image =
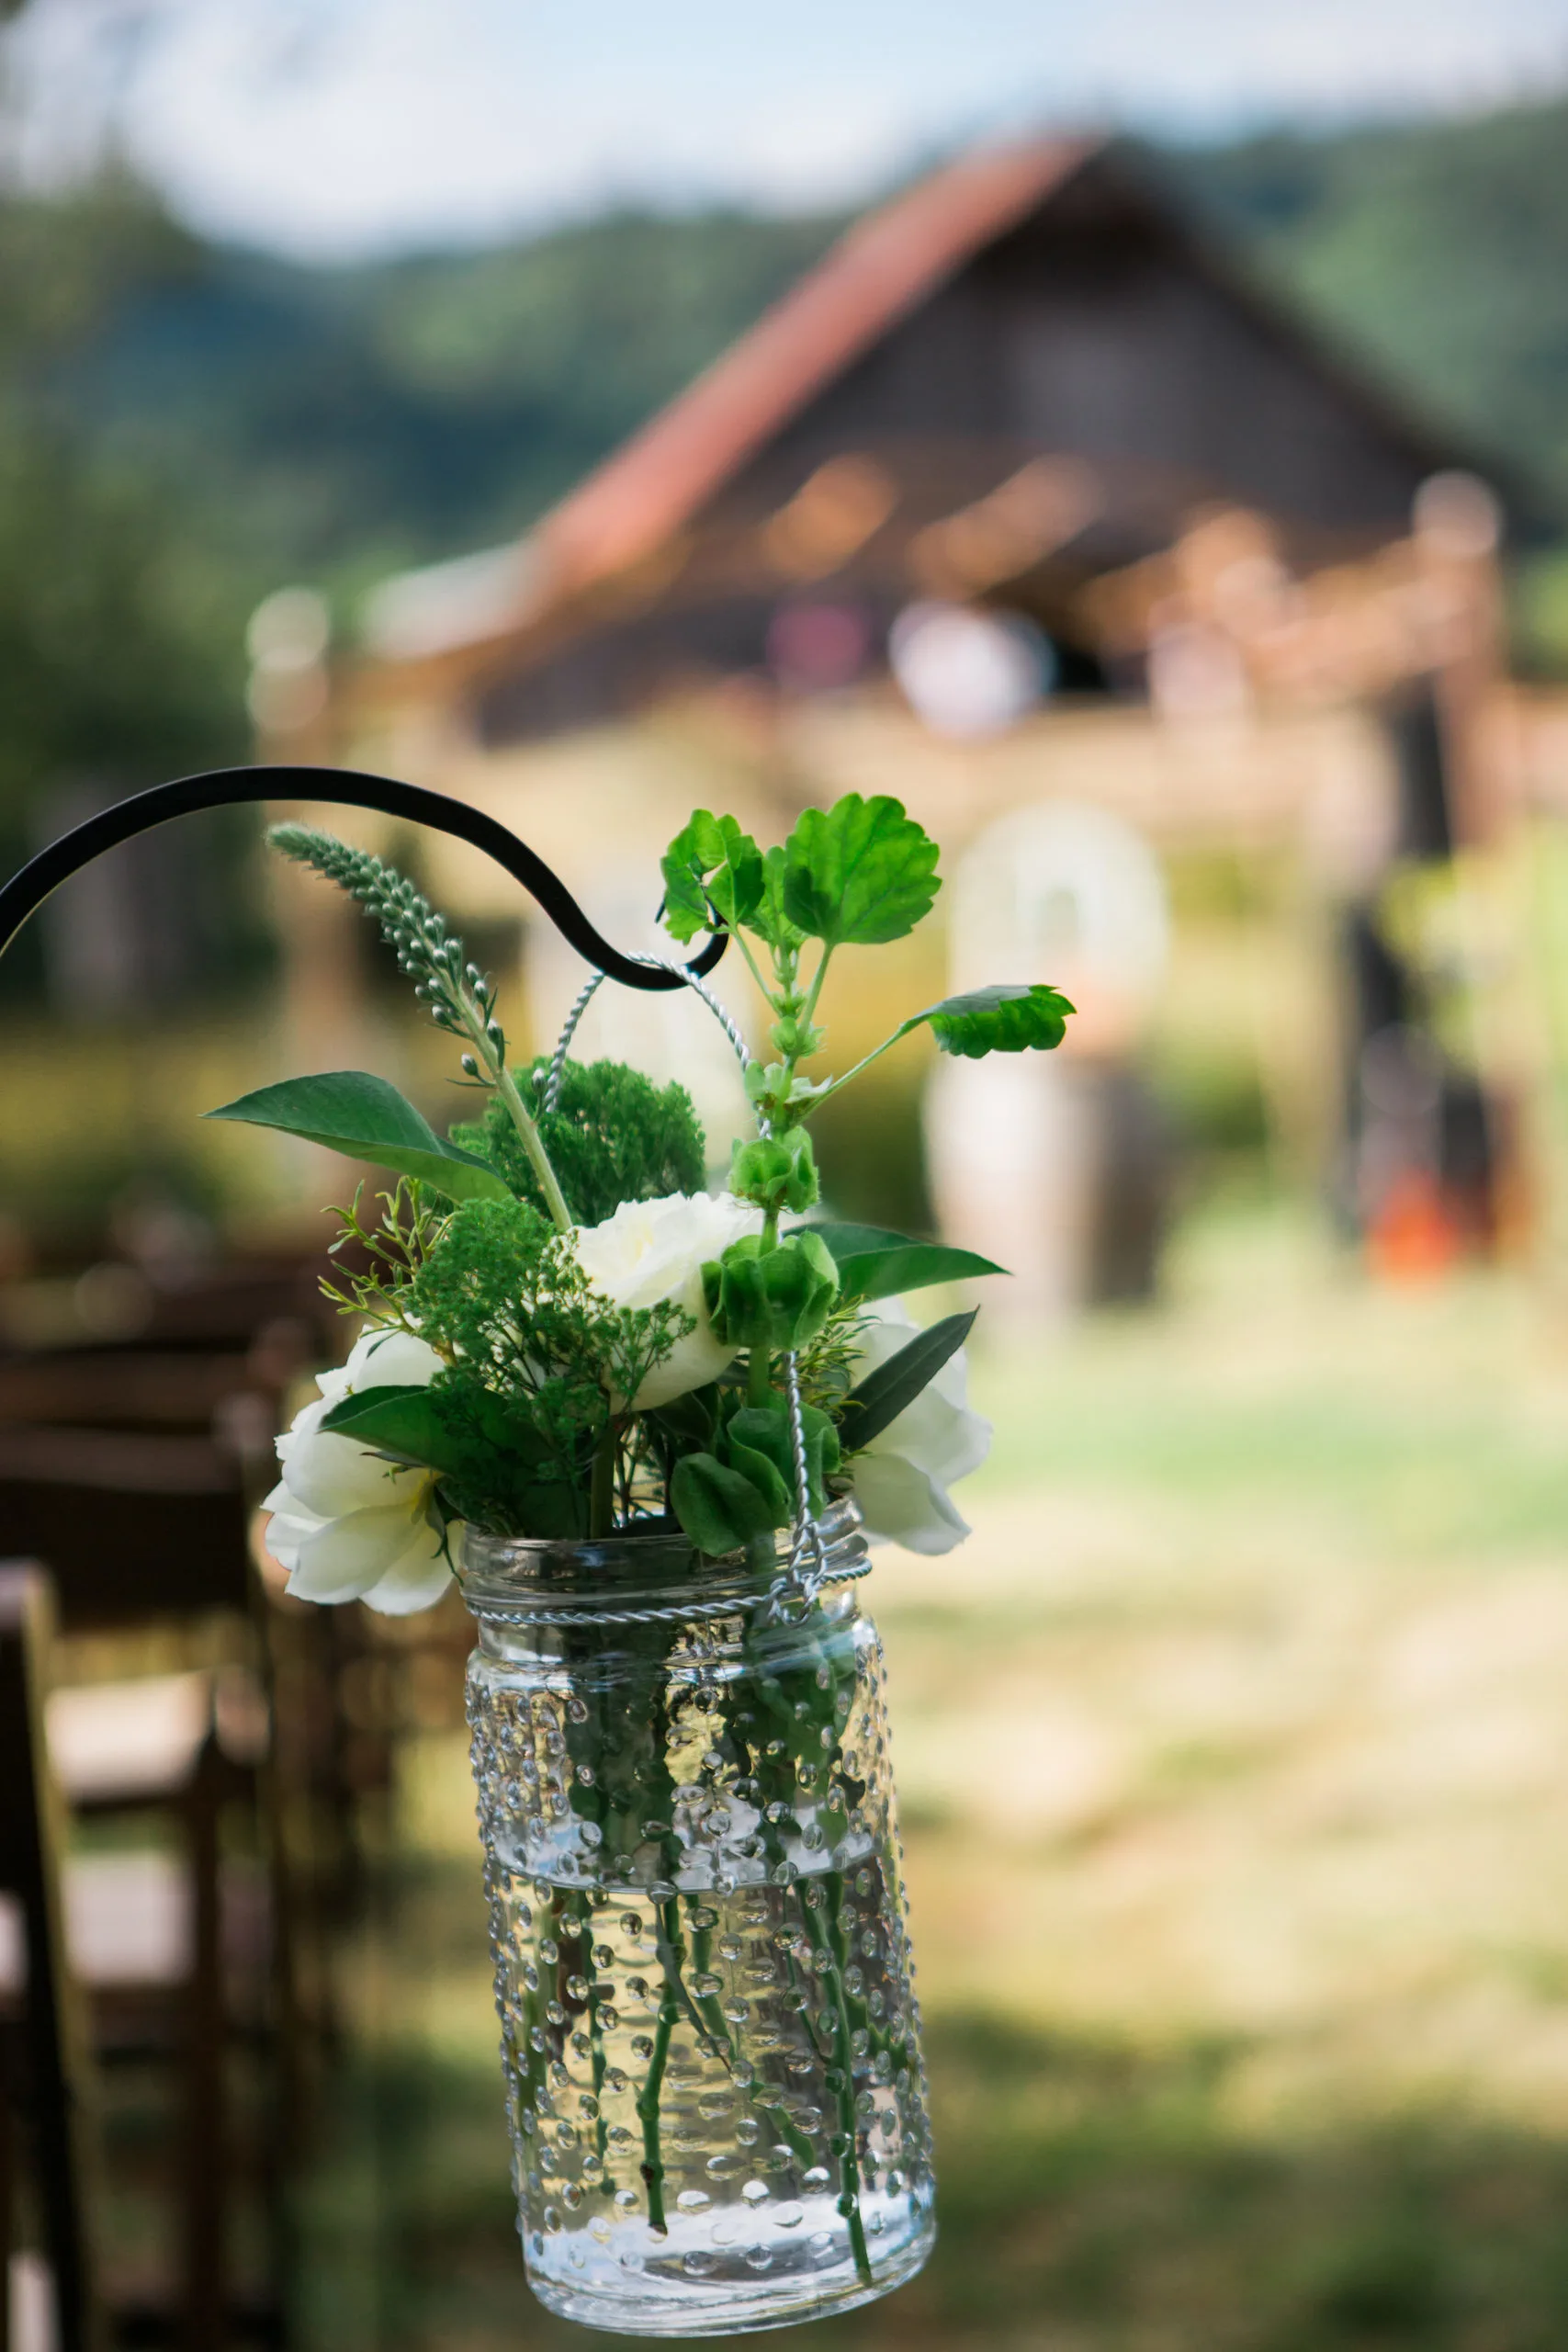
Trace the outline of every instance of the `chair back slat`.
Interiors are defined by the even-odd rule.
[[[0,1361],[0,1426],[47,1426],[206,1434],[228,1400],[237,1396],[265,1393],[249,1357],[243,1354],[115,1353],[72,1351]]]
[[[25,1956],[26,2083],[38,2177],[39,2200],[54,2287],[61,2352],[88,2352],[99,2340],[87,2181],[90,2110],[84,2023],[66,1951],[61,1884],[62,1815],[48,1764],[44,1737],[44,1703],[49,1679],[53,1613],[48,1577],[34,1564],[0,1562],[0,1886],[21,1907]]]
[[[72,1634],[248,1608],[253,1595],[243,1465],[231,1453],[207,1439],[53,1428],[0,1429],[0,1552],[48,1560],[63,1627]]]

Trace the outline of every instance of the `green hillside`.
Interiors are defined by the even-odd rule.
[[[1167,172],[1247,255],[1259,277],[1324,323],[1344,345],[1433,418],[1540,481],[1568,507],[1568,102],[1463,121],[1359,131],[1325,141],[1279,135],[1228,148],[1167,156]]]

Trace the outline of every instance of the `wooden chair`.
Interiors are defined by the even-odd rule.
[[[283,2138],[294,2100],[291,2064],[296,2052],[292,1890],[265,1754],[265,1715],[237,1662],[232,1674],[204,1668],[53,1697],[49,1730],[66,1793],[85,1812],[160,1812],[179,1828],[184,1863],[163,1863],[166,1896],[138,1890],[148,1937],[138,1984],[119,1984],[98,1969],[97,2017],[109,2045],[163,2051],[183,2068],[183,2335],[203,2350],[222,2341],[229,2316],[226,2246],[232,2199],[228,2072],[236,2041],[265,2049],[273,2090],[263,2161],[276,2244],[281,2245]],[[6,1544],[49,1562],[64,1631],[76,1635],[168,1625],[255,1623],[256,1588],[248,1553],[248,1510],[243,1464],[209,1438],[16,1425],[0,1430],[0,1529]],[[238,1811],[252,1824],[269,1867],[271,1903],[254,1925],[270,1929],[271,1961],[256,1933],[239,1955],[234,1949],[232,1888],[226,1890],[222,1822]],[[189,1932],[166,1931],[169,1901],[186,1904]],[[251,1992],[248,2011],[235,2000],[234,1959]]]
[[[10,1899],[6,1923],[17,1927],[9,1967],[0,1953],[0,2002],[12,1994],[0,2024],[0,2294],[8,2312],[13,2232],[17,2108],[26,2109],[39,2215],[51,2278],[59,2352],[95,2352],[102,2338],[91,2231],[90,2160],[91,2104],[83,2021],[67,1951],[60,1871],[61,1811],[47,1758],[43,1713],[52,1630],[52,1606],[46,1577],[35,1566],[0,1563],[0,1893]]]

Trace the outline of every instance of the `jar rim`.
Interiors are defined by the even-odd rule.
[[[792,1536],[788,1529],[758,1539],[746,1548],[716,1558],[701,1553],[691,1538],[678,1529],[627,1530],[592,1539],[512,1538],[465,1525],[454,1545],[454,1568],[465,1602],[476,1615],[513,1614],[528,1616],[564,1602],[589,1620],[599,1607],[608,1614],[637,1606],[673,1607],[688,1600],[708,1610],[719,1602],[765,1591],[789,1562]],[[819,1519],[828,1582],[863,1573],[867,1558],[860,1511],[852,1497],[834,1499]]]

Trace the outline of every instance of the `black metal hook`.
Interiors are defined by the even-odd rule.
[[[462,801],[428,788],[354,770],[300,765],[260,765],[205,772],[149,788],[90,818],[39,854],[0,889],[0,956],[26,922],[59,885],[106,851],[177,816],[223,806],[282,799],[367,808],[430,826],[469,843],[492,858],[529,892],[564,937],[588,962],[625,987],[651,991],[671,991],[713,970],[727,949],[727,935],[718,933],[688,966],[673,968],[623,955],[602,937],[560,879],[539,856],[495,819]]]

